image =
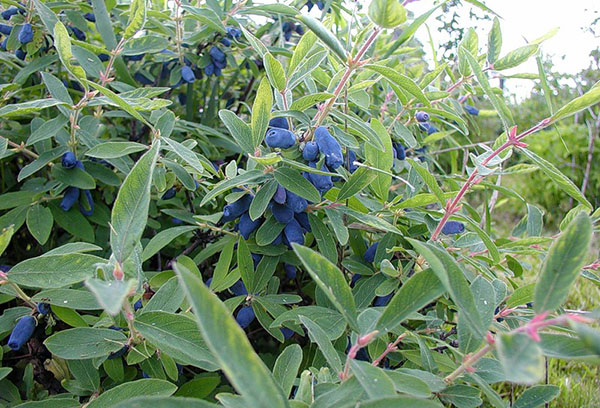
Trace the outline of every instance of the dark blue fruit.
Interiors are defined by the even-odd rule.
[[[308,205],[307,200],[300,196],[290,191],[287,191],[287,196],[286,205],[294,211],[294,213],[301,213],[305,211]]]
[[[14,351],[19,350],[31,337],[35,329],[36,325],[36,319],[32,316],[23,316],[17,323],[12,331],[8,342],[8,346]]]
[[[19,9],[15,8],[16,7],[12,7],[6,10],[5,10],[1,13],[2,17],[6,20],[10,20],[10,18],[18,13],[19,13]]]
[[[167,190],[163,194],[161,197],[162,200],[167,200],[172,198],[176,195],[176,191],[175,187],[172,187]]]
[[[0,33],[7,36],[11,34],[12,28],[13,27],[8,25],[2,24],[0,24]]]
[[[101,62],[105,62],[109,60],[110,58],[110,56],[108,54],[102,53],[98,55],[98,57]]]
[[[226,222],[235,219],[239,217],[248,210],[250,205],[252,201],[252,197],[249,195],[244,195],[238,200],[232,203],[225,206],[223,210],[223,216],[222,221]]]
[[[134,311],[137,311],[143,307],[142,300],[143,299],[140,299],[134,303]]]
[[[86,33],[76,27],[72,26],[69,26],[69,28],[72,32],[73,34],[76,38],[77,39],[81,41],[85,41],[86,39]]]
[[[263,256],[259,254],[253,253],[251,254],[253,261],[254,266],[255,270],[257,268],[259,263],[262,259]]]
[[[271,244],[274,245],[279,245],[283,243],[283,230],[275,239]]]
[[[463,223],[456,221],[447,221],[443,228],[442,229],[442,233],[447,235],[454,234],[462,233],[465,229],[465,227]]]
[[[284,263],[284,268],[287,278],[291,280],[291,279],[295,279],[297,273],[297,269],[296,266],[289,264]]]
[[[326,192],[332,188],[333,184],[331,176],[318,174],[314,173],[305,172],[304,175],[317,189],[322,194]],[[309,167],[316,168],[316,162],[309,162]],[[321,172],[322,171],[328,172],[329,170],[324,164],[321,168]]]
[[[230,291],[235,295],[237,296],[248,295],[248,292],[242,280],[240,279],[230,287]]]
[[[288,339],[292,337],[294,333],[291,329],[284,327],[280,329],[282,334],[284,335],[284,339]]]
[[[243,238],[247,240],[252,232],[256,230],[262,223],[262,220],[259,218],[253,221],[250,217],[246,211],[240,218],[238,226],[239,227],[239,231]]]
[[[75,154],[72,152],[67,152],[65,153],[64,153],[61,160],[61,164],[63,168],[65,168],[69,169],[75,167],[77,160]]]
[[[362,275],[360,274],[354,274],[351,279],[350,286],[350,287],[354,287],[357,281],[362,278]]]
[[[240,326],[240,327],[245,328],[249,326],[255,318],[255,314],[251,306],[243,306],[238,312],[235,318],[235,319]]]
[[[385,296],[377,296],[374,301],[374,304],[372,304],[376,307],[383,307],[387,305],[392,297],[394,293],[393,292]]]
[[[357,170],[359,166],[353,163],[357,160],[357,158],[356,153],[352,150],[348,149],[347,154],[347,161],[346,165],[348,165],[348,161],[349,163],[348,172],[353,173]]]
[[[231,43],[230,39],[228,38],[222,38],[218,41],[222,44],[227,47],[230,47]]]
[[[140,54],[136,55],[132,55],[126,56],[123,58],[128,61],[138,61],[142,60],[145,54]]]
[[[327,166],[332,169],[336,169],[343,164],[343,156],[340,144],[338,143],[336,139],[332,137],[328,130],[325,127],[321,126],[315,130],[315,141],[319,147],[319,151],[325,155]]]
[[[60,208],[65,211],[69,211],[74,204],[78,201],[80,192],[79,188],[71,186],[69,186],[66,190],[63,198],[60,204]]]
[[[304,242],[304,237],[303,233],[302,228],[298,222],[294,218],[285,226],[284,231],[284,236],[287,240],[290,246],[293,243],[297,243],[303,246]]]
[[[114,353],[110,353],[107,359],[114,359],[118,358],[122,356],[128,351],[129,347],[128,345],[124,345],[122,348],[115,352]]]
[[[289,130],[289,125],[287,119],[284,117],[276,117],[270,120],[268,125],[269,127],[278,128]]]
[[[310,141],[305,144],[305,145],[303,152],[302,151],[303,159],[310,162],[312,161],[316,161],[319,155],[319,149],[315,141]]]
[[[50,311],[50,305],[47,303],[37,303],[36,308],[39,314],[42,315],[47,315]]]
[[[296,142],[294,133],[286,129],[278,128],[271,128],[267,133],[265,139],[267,145],[272,148],[280,148],[284,149],[292,147]]]
[[[305,211],[301,213],[297,213],[295,214],[295,218],[298,222],[304,231],[305,232],[312,232],[308,217],[308,215]]]
[[[229,26],[227,27],[226,28],[226,33],[227,37],[231,39],[236,39],[234,40],[239,41],[242,33],[240,29],[233,27]]]
[[[24,61],[27,55],[27,53],[21,49],[17,49],[16,51],[15,49],[15,56],[19,59],[23,61]]]
[[[89,12],[87,13],[85,13],[84,16],[85,19],[91,22],[96,22],[96,19],[94,14]]]
[[[406,154],[404,146],[400,143],[394,143],[394,148],[396,152],[396,156],[398,160],[405,160],[406,156]]]
[[[181,75],[183,80],[188,83],[193,83],[196,79],[193,71],[191,67],[190,67],[186,65],[182,67]]]
[[[80,212],[85,216],[90,216],[93,214],[94,208],[94,204],[93,199],[89,190],[83,190],[85,200],[86,200],[84,204],[83,205],[80,201],[79,206]]]
[[[278,222],[285,224],[289,223],[294,217],[294,213],[292,209],[285,205],[274,203],[271,209],[273,215]]]
[[[368,247],[363,256],[364,260],[369,263],[370,263],[374,262],[375,256],[378,246],[379,242],[377,242]]]
[[[279,185],[278,185],[275,193],[272,200],[279,204],[284,204],[286,201],[287,195],[286,190],[283,186]]]
[[[472,115],[477,116],[479,113],[479,109],[478,109],[475,107],[468,104],[465,104],[464,106],[464,110],[468,113]]]
[[[415,115],[416,120],[419,122],[427,122],[430,118],[429,114],[427,112],[421,111],[417,111]]]
[[[135,80],[139,82],[143,85],[149,85],[153,84],[153,81],[148,78],[147,76],[140,72],[136,72],[133,76]]]
[[[22,26],[20,31],[19,32],[17,37],[18,41],[22,44],[26,44],[32,41],[33,39],[33,30],[31,24],[27,23]]]

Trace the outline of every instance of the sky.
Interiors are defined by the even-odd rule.
[[[589,56],[590,51],[600,46],[600,37],[596,38],[588,31],[584,31],[581,27],[590,25],[592,21],[600,16],[600,0],[488,0],[484,3],[499,15],[503,40],[501,56],[543,35],[555,27],[560,28],[556,35],[542,44],[542,53],[552,56],[555,71],[574,74],[589,66],[591,60]],[[491,27],[492,21],[469,21],[468,10],[464,14],[465,18],[462,25],[466,27],[476,23],[480,46],[487,47],[487,35]],[[512,79],[507,82],[507,88],[520,99],[531,91],[533,81]],[[408,10],[412,11],[418,16],[430,9],[434,2],[430,0],[420,0],[406,5]],[[537,73],[537,67],[534,56],[524,64],[507,73]],[[437,31],[439,22],[432,17],[428,21],[430,31],[435,43],[442,43],[444,39],[443,34]],[[424,43],[428,43],[428,32],[423,26],[417,33],[417,38]],[[596,27],[600,32],[600,23]]]

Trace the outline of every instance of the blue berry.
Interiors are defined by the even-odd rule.
[[[50,311],[50,305],[47,303],[37,303],[36,308],[39,314],[42,315],[47,315]]]
[[[125,56],[124,59],[128,61],[138,61],[142,60],[145,54],[137,54],[139,55],[135,55]]]
[[[215,65],[219,66],[219,64],[224,64],[226,61],[226,55],[221,49],[216,46],[212,46],[209,51],[209,55],[214,63],[220,63]],[[220,67],[224,69],[224,66]]]
[[[347,154],[347,161],[349,162],[349,167],[348,170],[350,173],[354,173],[358,168],[359,166],[353,163],[358,160],[357,159],[356,153],[352,150],[348,149]],[[344,163],[347,165],[348,163]]]
[[[315,130],[315,141],[319,147],[319,151],[325,155],[327,166],[332,169],[336,169],[343,164],[343,156],[340,144],[337,141],[329,132],[325,127],[321,126]]]
[[[262,223],[262,220],[259,218],[253,221],[250,217],[246,211],[240,218],[238,226],[239,227],[239,231],[243,238],[247,240],[252,232],[256,230]]]
[[[269,127],[278,128],[289,130],[289,125],[287,119],[284,117],[276,117],[270,120],[268,125]]]
[[[243,306],[238,312],[235,318],[235,319],[240,326],[240,327],[245,328],[249,326],[255,318],[255,314],[251,306]]]
[[[153,83],[153,81],[152,81],[148,78],[144,74],[140,72],[136,72],[133,76],[134,79],[139,82],[143,85],[152,85]]]
[[[226,38],[222,38],[218,41],[222,44],[227,47],[230,47],[231,43],[230,39]]]
[[[255,270],[258,266],[263,257],[262,255],[254,253],[251,254],[253,260],[254,268]]]
[[[69,186],[66,190],[63,198],[60,204],[60,208],[64,211],[69,211],[74,204],[78,201],[80,192],[79,188],[71,186]]]
[[[79,204],[79,209],[81,213],[85,216],[90,216],[93,214],[94,208],[94,204],[93,199],[89,190],[83,190],[84,196],[86,200],[85,206],[80,203]]]
[[[133,306],[134,306],[134,311],[137,311],[143,307],[142,300],[143,299],[139,299],[139,300],[135,302]]]
[[[282,334],[284,335],[284,339],[288,339],[292,337],[294,333],[291,329],[284,327],[280,329]]]
[[[282,25],[282,29],[284,33],[293,31],[294,27],[294,24],[290,22],[284,22]]]
[[[110,58],[110,56],[108,54],[102,53],[98,55],[98,57],[101,62],[105,62],[109,60]]]
[[[303,152],[302,151],[303,159],[310,162],[312,161],[316,161],[319,155],[319,149],[317,144],[313,141],[308,141],[305,145]]]
[[[417,111],[415,115],[415,117],[419,123],[420,122],[423,123],[423,122],[427,122],[430,118],[429,114],[427,112],[421,111]]]
[[[301,213],[296,213],[294,217],[298,222],[304,231],[305,232],[312,232],[308,217],[308,215],[305,211]]]
[[[96,22],[96,19],[94,14],[90,12],[86,13],[85,12],[84,17],[85,19],[91,22]]]
[[[114,353],[110,353],[107,359],[114,359],[118,358],[122,356],[128,351],[129,347],[128,345],[124,345],[122,348],[115,352]]]
[[[445,225],[444,225],[442,229],[442,233],[447,235],[454,234],[462,233],[465,229],[465,227],[463,223],[456,221],[447,221]]]
[[[278,222],[285,224],[289,223],[294,217],[294,213],[292,209],[285,205],[274,203],[271,209],[273,215]]]
[[[279,185],[278,185],[275,193],[272,200],[279,204],[284,204],[286,201],[287,195],[286,190],[283,186]]]
[[[304,242],[304,237],[303,233],[302,228],[298,222],[293,218],[284,228],[284,237],[287,241],[290,247],[292,243],[297,243],[303,246]]]
[[[76,157],[74,153],[69,151],[69,152],[64,153],[61,160],[61,164],[63,168],[70,169],[74,167],[75,167],[77,161]]]
[[[350,286],[350,287],[354,287],[357,281],[362,278],[362,275],[360,274],[354,274],[351,279]]]
[[[15,49],[15,56],[19,59],[23,61],[24,61],[27,55],[27,53],[21,49],[17,49],[16,51]]]
[[[283,243],[283,230],[275,239],[271,244],[274,245],[279,245]]]
[[[393,292],[385,296],[377,296],[374,301],[374,306],[377,307],[383,307],[387,305],[392,297],[394,293]]]
[[[286,205],[294,211],[294,213],[303,213],[306,209],[308,205],[307,200],[300,196],[290,191],[287,191]]]
[[[8,38],[4,38],[4,39],[0,44],[0,50],[5,51],[6,51],[7,42]]]
[[[286,149],[292,147],[296,141],[294,133],[286,129],[276,128],[272,128],[268,130],[265,139],[266,145],[272,148],[279,148]]]
[[[284,270],[288,279],[293,280],[291,279],[295,279],[297,273],[297,269],[296,266],[290,264],[284,263]]]
[[[416,151],[414,152],[421,153],[425,153],[427,149],[426,147],[422,147],[414,150]],[[424,162],[426,159],[427,158],[423,155],[419,155],[418,158],[421,162]]]
[[[185,82],[189,83],[193,83],[196,79],[193,71],[191,67],[190,67],[186,65],[184,67],[183,65],[181,72],[182,78]]]
[[[363,256],[364,260],[369,263],[370,263],[374,262],[375,256],[378,246],[379,242],[377,242],[372,245],[368,247]]]
[[[165,191],[161,197],[161,200],[167,200],[172,198],[175,197],[176,193],[176,191],[175,187],[172,187]]]
[[[1,13],[2,17],[6,20],[10,20],[10,18],[18,13],[19,13],[19,9],[15,8],[16,7],[12,7],[6,10],[5,10]]]
[[[31,337],[35,329],[36,325],[36,319],[31,316],[23,316],[17,323],[12,331],[8,342],[8,346],[14,351],[19,350]]]
[[[13,27],[8,25],[2,24],[0,24],[0,33],[7,36],[11,34],[12,28]]]
[[[298,24],[298,25],[295,26],[295,30],[299,35],[303,35],[304,34],[304,30],[302,26]]]
[[[27,23],[22,26],[20,31],[19,32],[17,37],[18,41],[22,44],[26,44],[32,41],[33,39],[33,32],[32,25],[28,23]]]
[[[248,292],[245,286],[245,285],[241,279],[240,279],[234,283],[230,288],[230,290],[233,294],[237,296],[248,295]]]
[[[333,184],[331,176],[318,174],[314,173],[305,172],[304,175],[317,189],[322,194],[326,192],[332,188]],[[309,162],[309,167],[316,168],[316,162]],[[324,164],[321,168],[322,171],[328,172],[329,170]]]
[[[478,109],[475,107],[468,104],[464,104],[464,110],[468,113],[472,115],[477,116],[479,113],[479,109]]]
[[[225,206],[223,210],[223,214],[222,221],[227,222],[235,219],[241,216],[243,213],[247,212],[252,201],[252,197],[248,194],[243,196],[238,200],[232,203]]]
[[[85,41],[86,39],[86,33],[76,27],[72,26],[69,26],[69,28],[72,32],[73,34],[76,38],[77,39],[81,41]]]
[[[227,37],[231,39],[236,39],[234,40],[239,41],[242,33],[240,29],[234,27],[228,26],[227,28],[226,26]]]
[[[406,156],[405,147],[400,143],[394,143],[394,147],[396,154],[397,159],[401,160],[405,160]]]

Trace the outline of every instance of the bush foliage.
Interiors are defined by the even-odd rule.
[[[600,281],[590,247],[600,214],[576,185],[556,167],[556,158],[537,154],[526,145],[528,135],[563,124],[562,120],[591,108],[600,101],[600,86],[589,84],[587,92],[537,118],[531,128],[520,127],[492,79],[534,57],[550,34],[516,50],[503,50],[500,20],[483,4],[469,0],[492,18],[487,39],[467,28],[451,59],[428,64],[414,35],[441,5],[418,17],[397,0],[373,0],[369,3],[332,1],[255,4],[251,2],[159,0],[50,2],[45,0],[3,1],[1,100],[0,273],[0,406],[47,407],[305,407],[538,407],[559,394],[557,386],[544,384],[545,357],[598,363],[600,348],[597,314],[564,310],[569,290],[578,278]],[[501,175],[529,173],[534,165],[539,176],[577,203],[561,222],[558,235],[543,236],[543,213],[532,196],[502,184]],[[498,195],[517,200],[522,221],[496,230],[492,212]],[[525,285],[520,277],[531,258],[541,261],[536,283]],[[528,386],[513,403],[500,390],[506,382]],[[480,116],[493,120],[500,131],[480,135]],[[546,74],[540,62],[539,78],[545,83]],[[521,164],[508,161],[517,154]]]

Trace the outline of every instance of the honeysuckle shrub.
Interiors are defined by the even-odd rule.
[[[416,16],[396,0],[265,3],[154,1],[4,1],[0,80],[1,233],[0,400],[1,406],[85,407],[373,407],[508,406],[512,397],[496,392],[506,382],[528,385],[511,406],[533,408],[553,399],[559,388],[544,383],[545,357],[598,363],[600,350],[597,312],[564,310],[569,290],[577,279],[600,280],[590,248],[600,213],[552,161],[528,150],[526,138],[600,102],[600,86],[590,86],[586,93],[522,129],[490,79],[536,55],[547,36],[516,50],[503,50],[500,20],[480,3],[491,18],[487,40],[468,28],[452,59],[427,63],[413,34],[441,9],[438,1],[425,15]],[[542,235],[542,210],[500,181],[500,175],[530,170],[529,166],[507,166],[513,153],[525,158],[578,204],[562,221],[555,236]],[[511,228],[496,229],[493,208],[499,196],[517,198],[522,219]],[[493,117],[501,131],[479,134],[478,121]],[[537,282],[524,286],[522,276],[535,258]]]

